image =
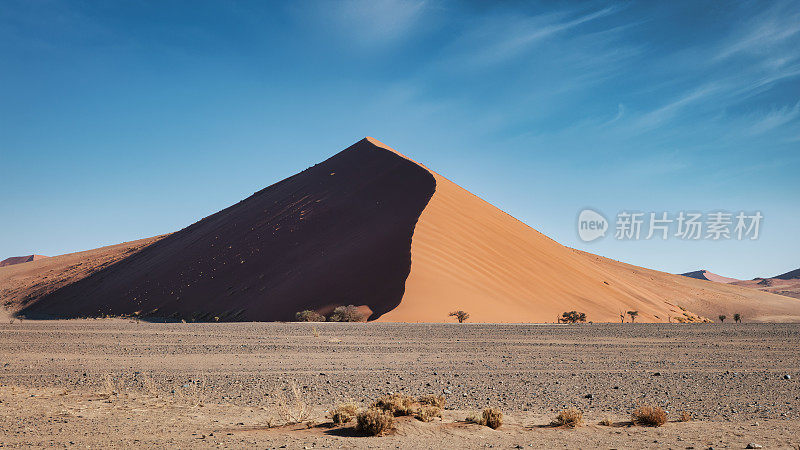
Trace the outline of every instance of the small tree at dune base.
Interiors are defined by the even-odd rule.
[[[586,322],[586,314],[582,312],[572,311],[562,313],[561,317],[558,319],[560,323],[573,323]]]
[[[627,311],[627,313],[631,318],[631,322],[635,322],[636,317],[638,316],[639,312],[635,310],[631,311]]]
[[[724,320],[728,317],[725,315],[719,315],[718,317],[721,323],[724,323]]]
[[[733,318],[736,323],[740,323],[742,319],[741,315],[739,313],[735,313],[733,316]]]
[[[466,321],[470,316],[468,313],[462,310],[458,310],[450,313],[449,316],[454,317],[458,320],[459,323],[462,323]]]

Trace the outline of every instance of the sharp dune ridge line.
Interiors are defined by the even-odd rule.
[[[326,314],[338,305],[354,304],[371,313],[371,320],[403,322],[448,322],[448,313],[461,308],[469,313],[471,322],[554,322],[563,311],[584,311],[591,322],[618,322],[620,313],[637,309],[640,322],[696,321],[722,314],[740,313],[748,321],[800,321],[800,300],[738,286],[705,281],[646,269],[565,247],[474,195],[444,177],[369,136],[323,162],[271,186],[230,207],[85,275],[39,295],[18,288],[15,298],[27,297],[26,304],[5,305],[33,318],[55,318],[137,313],[145,318],[205,320],[291,320],[295,312],[310,308]],[[8,278],[0,269],[0,285]]]

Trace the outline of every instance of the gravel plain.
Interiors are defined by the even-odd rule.
[[[800,448],[800,324],[592,324],[578,325],[516,324],[268,323],[158,324],[117,320],[24,321],[0,325],[0,445],[25,447],[34,445],[230,447],[438,447],[443,447],[638,448],[743,448],[751,442],[767,448]],[[444,394],[448,401],[443,420],[430,423],[401,419],[395,432],[383,437],[360,437],[323,426],[281,426],[285,421],[274,403],[295,384],[315,423],[323,424],[326,409],[348,399],[365,404],[386,393]],[[631,410],[642,403],[662,406],[674,420],[684,410],[695,419],[690,422],[671,422],[657,429],[628,426]],[[490,405],[505,412],[505,425],[497,430],[461,422],[467,414]],[[543,427],[558,411],[573,406],[583,411],[587,426],[572,430]],[[613,420],[615,427],[597,425],[604,418]]]

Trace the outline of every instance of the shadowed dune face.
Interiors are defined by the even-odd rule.
[[[13,313],[34,302],[44,296],[90,275],[102,269],[135,253],[164,236],[157,236],[149,238],[113,245],[85,251],[38,259],[22,264],[18,264],[6,267],[0,268],[0,298],[4,307]]]
[[[290,320],[298,310],[313,309],[325,313],[340,305],[353,304],[370,308],[373,319],[395,308],[401,301],[410,267],[410,249],[414,224],[435,190],[435,179],[426,169],[365,139],[321,163],[273,185],[234,205],[166,237],[132,256],[45,297],[20,312],[27,317],[44,318],[140,313],[142,317],[207,320]]]

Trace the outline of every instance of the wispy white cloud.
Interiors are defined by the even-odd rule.
[[[724,90],[725,86],[717,82],[713,82],[701,86],[691,91],[672,101],[639,116],[633,123],[633,127],[639,131],[643,131],[658,127],[672,119],[682,110],[707,98]]]
[[[741,28],[737,27],[737,32],[730,41],[722,49],[716,57],[717,60],[728,58],[738,54],[763,54],[771,52],[777,47],[784,45],[791,38],[800,33],[800,16],[795,3],[783,3],[766,11],[761,15],[757,17],[747,26],[743,27],[743,33],[738,33]]]
[[[773,109],[767,112],[751,117],[752,123],[748,130],[751,135],[761,134],[779,127],[791,122],[800,116],[800,101],[792,107],[788,106]]]
[[[302,7],[295,5],[295,11],[302,20],[309,22],[315,27],[325,29],[341,38],[346,38],[350,44],[363,48],[376,47],[399,41],[409,36],[415,29],[424,15],[427,6],[425,0],[344,0],[334,2],[302,3]]]
[[[465,47],[470,49],[469,55],[463,55],[471,65],[479,66],[495,64],[519,55],[537,44],[566,31],[587,23],[612,14],[620,9],[616,6],[611,6],[589,13],[578,15],[571,11],[563,11],[532,16],[526,16],[517,14],[496,16],[482,19],[475,29],[463,37],[461,44]]]

